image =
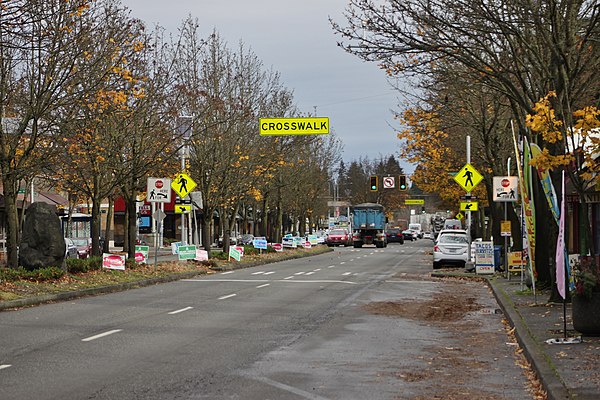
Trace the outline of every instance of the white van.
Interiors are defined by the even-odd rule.
[[[422,238],[423,236],[422,228],[420,223],[410,223],[408,229],[415,232],[415,236],[419,238]]]

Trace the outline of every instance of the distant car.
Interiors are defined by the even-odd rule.
[[[71,240],[76,247],[77,249],[78,254],[78,258],[83,259],[87,258],[91,256],[91,239],[83,238],[71,238]]]
[[[249,234],[244,234],[242,235],[241,236],[240,243],[243,245],[250,245],[253,243],[254,237],[253,235]]]
[[[386,230],[386,235],[387,241],[388,243],[392,243],[394,242],[403,244],[404,242],[404,237],[402,231],[398,228],[390,228]]]
[[[414,231],[410,230],[407,229],[407,230],[402,231],[402,236],[403,234],[404,241],[412,241],[417,240],[416,235],[415,237]]]
[[[467,235],[465,231],[454,230],[454,232],[440,235],[433,249],[433,269],[438,269],[445,264],[449,264],[458,265],[464,267],[468,259],[468,246]]]
[[[77,259],[78,257],[78,250],[72,239],[68,238],[64,238],[65,244],[65,258]]]
[[[423,239],[433,239],[433,234],[430,232],[424,232],[423,235]]]
[[[352,244],[352,237],[346,229],[332,229],[328,234],[325,241],[329,247],[337,246],[341,245],[348,246]]]

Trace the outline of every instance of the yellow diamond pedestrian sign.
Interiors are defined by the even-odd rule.
[[[467,164],[454,176],[454,179],[465,191],[469,192],[480,183],[483,177],[471,164]]]
[[[460,202],[460,211],[478,211],[478,202],[474,201],[463,201],[465,202]]]
[[[459,213],[455,215],[455,218],[459,220],[461,220],[465,217],[464,216],[463,214],[459,212]]]
[[[174,191],[182,198],[186,197],[197,185],[190,176],[184,173],[180,173],[172,182],[171,186]]]

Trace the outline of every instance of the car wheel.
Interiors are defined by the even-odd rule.
[[[439,269],[440,267],[440,263],[438,262],[433,262],[433,269]]]

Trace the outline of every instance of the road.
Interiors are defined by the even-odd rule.
[[[492,295],[483,283],[429,279],[431,240],[421,240],[402,244],[391,244],[386,248],[336,248],[333,253],[206,276],[107,295],[0,313],[0,399],[419,399],[440,398],[531,399],[514,344],[506,332]]]

